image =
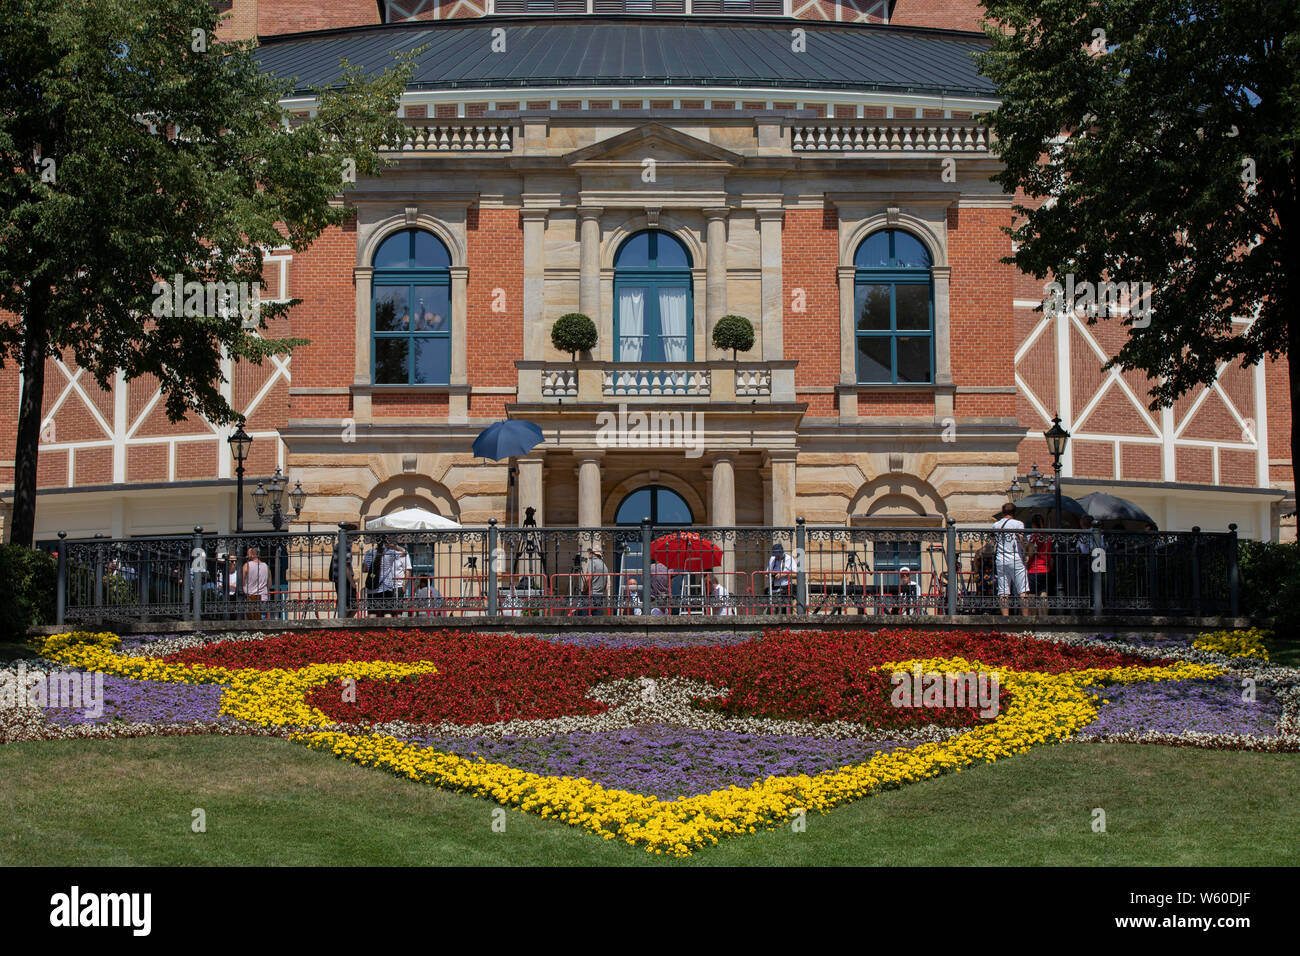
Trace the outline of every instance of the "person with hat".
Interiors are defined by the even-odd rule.
[[[912,615],[918,613],[920,600],[918,583],[912,577],[912,569],[905,564],[898,569],[898,602],[891,613]]]
[[[788,601],[792,590],[793,576],[797,570],[793,558],[785,553],[781,542],[772,544],[770,559],[766,571],[768,579],[768,595],[784,595],[788,603],[782,608],[769,606],[766,613],[773,614],[789,610]]]

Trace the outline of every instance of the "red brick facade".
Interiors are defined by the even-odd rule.
[[[785,357],[799,361],[795,371],[796,398],[808,404],[808,415],[826,417],[837,415],[834,390],[840,379],[840,353],[832,344],[838,343],[840,335],[840,309],[835,278],[838,261],[838,226],[834,209],[791,209],[785,215],[782,240],[784,303],[783,347]]]

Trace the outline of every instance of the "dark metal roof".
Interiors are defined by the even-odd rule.
[[[373,72],[392,65],[392,53],[425,46],[409,87],[413,90],[562,86],[695,86],[835,89],[993,97],[994,86],[977,72],[973,54],[988,48],[981,34],[871,25],[834,25],[788,19],[549,17],[523,18],[494,17],[453,21],[406,23],[265,38],[256,55],[268,71],[293,80],[296,93],[339,82],[341,58]],[[492,52],[493,29],[505,29],[506,53]],[[806,52],[792,52],[792,30],[806,31]]]

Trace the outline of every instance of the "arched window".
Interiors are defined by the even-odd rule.
[[[432,234],[423,230],[407,229],[389,236],[378,249],[373,259],[372,314],[373,355],[372,381],[376,384],[448,384],[450,376],[451,321],[450,284],[450,256],[444,244]]]
[[[685,246],[670,234],[654,229],[633,234],[621,246],[615,256],[615,360],[622,362],[687,362],[693,360],[691,259]]]
[[[616,511],[615,523],[621,525],[639,525],[644,518],[649,518],[654,526],[692,525],[693,517],[689,504],[676,492],[661,485],[648,485],[631,492],[621,501]]]
[[[931,383],[934,379],[934,297],[930,254],[917,238],[901,230],[889,229],[867,236],[858,247],[855,256],[854,310],[856,334],[857,382],[865,384],[888,383]]]

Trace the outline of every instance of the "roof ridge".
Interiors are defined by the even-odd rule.
[[[687,27],[708,24],[736,27],[774,27],[811,29],[818,31],[858,31],[982,41],[989,39],[983,32],[909,25],[855,22],[806,20],[793,17],[737,16],[706,14],[675,15],[599,14],[523,14],[489,15],[430,21],[416,20],[377,24],[368,24],[292,33],[258,35],[258,45],[273,45],[300,40],[386,32],[447,31],[510,23],[526,24],[531,26],[572,22],[594,25],[599,23],[649,25],[674,25]]]

